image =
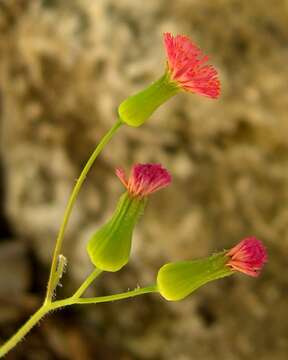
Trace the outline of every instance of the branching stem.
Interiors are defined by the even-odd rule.
[[[67,204],[57,238],[54,250],[51,266],[49,278],[45,300],[44,304],[51,303],[52,299],[55,288],[55,279],[57,267],[57,263],[61,250],[64,236],[65,232],[71,213],[73,207],[83,183],[88,173],[96,159],[104,147],[109,141],[117,130],[122,124],[121,120],[118,120],[106,134],[97,146],[84,167],[73,189]]]
[[[10,350],[18,344],[24,337],[38,322],[42,318],[51,311],[60,308],[77,304],[92,304],[101,303],[119,300],[137,296],[158,291],[156,285],[152,285],[144,288],[139,288],[126,292],[112,295],[90,298],[79,298],[75,297],[76,293],[73,296],[66,299],[56,301],[45,304],[37,310],[26,323],[5,343],[1,346],[0,351],[0,358],[7,354]],[[80,293],[85,288],[81,286],[78,291],[80,295]]]

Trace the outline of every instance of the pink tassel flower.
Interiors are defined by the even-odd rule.
[[[258,240],[254,237],[250,237],[243,240],[227,252],[226,255],[230,258],[227,264],[230,267],[234,270],[242,272],[250,276],[257,277],[260,273],[262,269],[268,258],[266,250],[261,241]]]
[[[176,82],[182,88],[187,91],[197,93],[212,98],[218,98],[220,94],[220,83],[216,69],[211,65],[206,64],[208,60],[208,56],[204,56],[201,50],[192,42],[186,36],[178,35],[174,37],[169,33],[164,33],[164,44],[166,49],[167,57],[168,71],[172,80]]]
[[[169,185],[171,181],[171,176],[168,171],[161,166],[161,164],[153,164],[150,163],[146,164],[137,164],[133,166],[131,173],[128,180],[123,169],[119,168],[116,169],[116,174],[120,180],[127,189],[128,193],[132,196],[142,198],[156,191]]]

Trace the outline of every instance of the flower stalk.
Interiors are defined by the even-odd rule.
[[[75,295],[69,298],[48,303],[45,304],[37,310],[25,324],[5,343],[1,346],[0,351],[0,358],[4,356],[21,341],[30,330],[43,318],[49,313],[54,310],[65,307],[73,305],[84,305],[101,303],[121,300],[150,293],[157,292],[157,287],[154,285],[142,288],[138,288],[130,291],[112,295],[90,298],[84,298],[76,297]]]
[[[57,277],[57,263],[62,247],[65,232],[74,204],[76,200],[87,175],[95,161],[98,156],[103,149],[105,145],[109,142],[122,123],[119,119],[106,134],[97,146],[84,167],[73,189],[67,204],[57,238],[54,250],[50,272],[47,289],[45,300],[44,304],[50,303],[52,299],[55,288],[58,285],[55,285],[55,277]]]

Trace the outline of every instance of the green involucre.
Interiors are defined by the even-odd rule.
[[[201,286],[213,280],[219,279],[223,277],[231,275],[233,272],[230,268],[226,266],[227,260],[225,256],[225,251],[207,258],[191,261],[182,261],[173,263],[169,263],[161,267],[157,276],[157,284],[159,292],[166,300],[175,301],[183,299],[189,295],[195,290]]]
[[[151,115],[157,108],[169,99],[180,91],[180,87],[175,82],[171,81],[168,71],[157,81],[142,91],[134,95],[129,97],[121,103],[118,110],[120,118],[123,122],[130,126],[137,127],[143,124]]]
[[[124,193],[121,197],[112,218],[95,233],[89,241],[87,246],[87,250],[91,260],[94,265],[101,270],[115,272],[122,268],[129,260],[133,231],[136,224],[145,207],[146,202],[146,198],[142,199],[131,197],[128,193]]]

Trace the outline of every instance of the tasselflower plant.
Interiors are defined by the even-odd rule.
[[[171,174],[160,164],[134,164],[128,178],[122,168],[117,168],[116,173],[126,190],[121,196],[115,210],[110,219],[93,234],[87,244],[88,255],[95,268],[73,295],[64,299],[56,300],[56,290],[66,265],[66,259],[62,252],[62,244],[73,206],[86,177],[97,157],[105,146],[120,127],[125,124],[136,128],[146,122],[158,107],[180,92],[194,93],[216,100],[220,94],[220,83],[217,71],[213,66],[208,64],[208,57],[203,54],[200,48],[183,35],[174,36],[169,33],[165,33],[164,38],[167,60],[166,68],[163,75],[150,86],[136,94],[129,97],[121,103],[118,110],[119,118],[98,144],[83,169],[70,195],[56,241],[44,303],[19,330],[6,342],[0,347],[0,358],[9,352],[20,341],[40,319],[53,310],[76,304],[93,304],[118,300],[150,293],[158,293],[165,299],[169,301],[177,301],[186,297],[198,288],[208,282],[232,275],[236,272],[241,272],[250,276],[255,277],[259,275],[267,258],[267,253],[262,243],[254,237],[246,238],[229,250],[224,250],[202,259],[180,261],[163,265],[158,272],[155,283],[146,287],[111,295],[88,298],[83,296],[86,290],[103,271],[116,272],[125,266],[129,260],[133,235],[133,231],[145,209],[148,197],[153,193],[171,184]]]

